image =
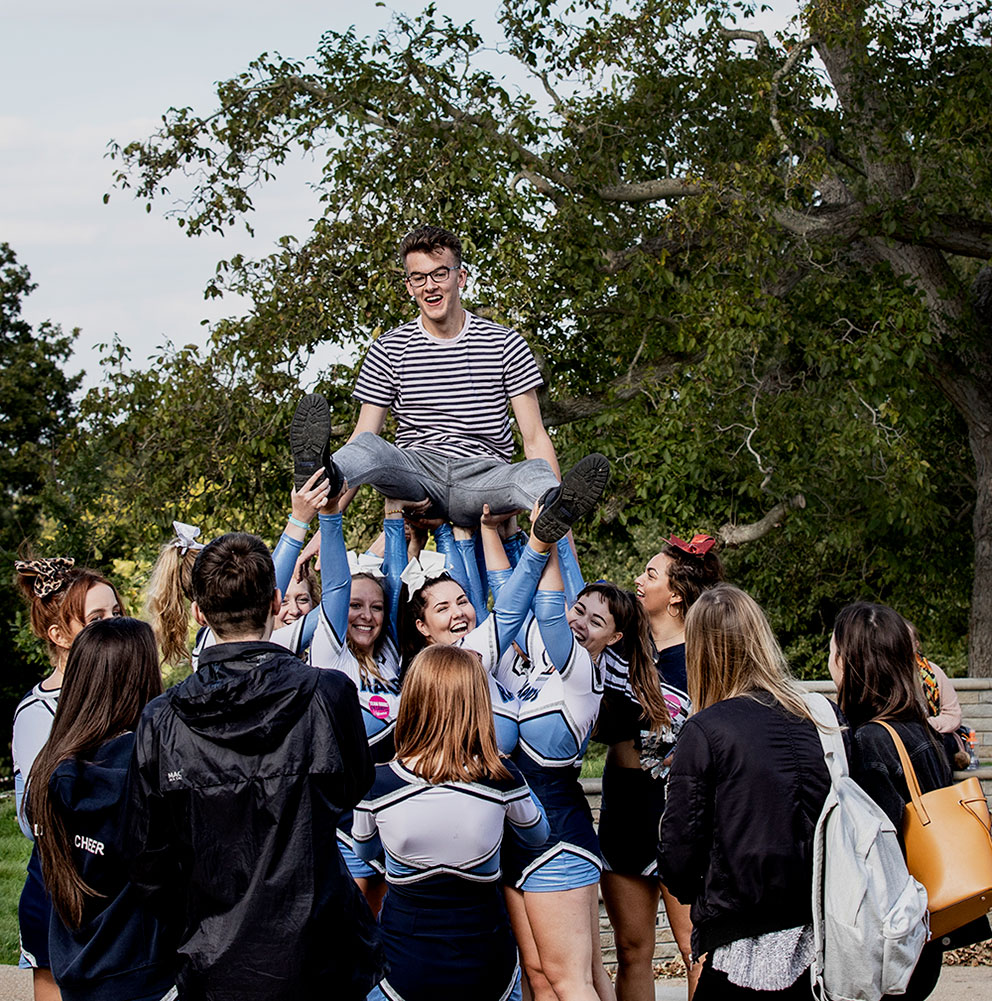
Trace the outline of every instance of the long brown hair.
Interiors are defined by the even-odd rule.
[[[28,604],[32,631],[34,635],[45,643],[48,656],[53,667],[58,665],[60,648],[52,640],[48,630],[56,625],[65,636],[71,635],[73,623],[85,624],[86,595],[93,586],[104,583],[112,590],[123,615],[127,613],[115,586],[99,571],[83,567],[73,567],[64,572],[65,585],[41,598],[35,592],[35,579],[37,575],[29,564],[25,564],[18,570],[17,581]]]
[[[887,606],[865,602],[857,602],[843,608],[837,616],[833,634],[836,651],[841,660],[842,676],[838,691],[839,706],[854,727],[878,718],[926,722],[927,715],[923,693],[917,668],[911,632],[903,617]]]
[[[650,621],[635,594],[606,581],[598,581],[583,588],[576,600],[592,592],[603,598],[614,620],[615,629],[623,635],[611,648],[628,664],[628,674],[634,693],[653,732],[672,724],[667,704],[661,692],[657,673],[651,653]]]
[[[782,651],[760,606],[745,592],[731,584],[719,583],[701,593],[692,606],[686,620],[686,659],[689,694],[694,710],[698,712],[719,701],[762,691],[771,694],[782,707],[797,716],[812,719],[801,690],[792,677]]]
[[[395,756],[416,774],[430,782],[475,781],[482,778],[505,779],[511,777],[502,762],[496,741],[491,699],[482,666],[475,654],[457,647],[433,644],[415,656],[405,675],[395,729]]]
[[[49,739],[35,760],[30,773],[26,799],[28,819],[35,831],[45,882],[57,914],[69,928],[80,927],[86,897],[99,895],[80,876],[74,863],[65,824],[50,795],[49,783],[58,765],[71,758],[88,756],[110,739],[135,728],[144,706],[163,691],[153,630],[137,619],[119,617],[92,622],[75,637],[69,654],[61,696]]]

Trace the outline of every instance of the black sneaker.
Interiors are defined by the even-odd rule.
[[[330,456],[329,442],[331,427],[330,406],[321,394],[311,393],[303,397],[298,404],[291,423],[290,442],[294,463],[294,483],[296,490],[300,490],[319,467],[324,467],[325,477],[331,481],[331,490],[334,495],[341,489],[341,475]]]
[[[534,535],[545,543],[554,543],[567,534],[574,522],[592,510],[600,499],[609,480],[610,464],[606,457],[598,453],[591,453],[582,459],[564,476],[561,484],[546,494],[542,501],[543,507],[534,525]]]

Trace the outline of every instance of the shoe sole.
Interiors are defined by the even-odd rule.
[[[592,453],[580,460],[563,478],[558,496],[541,511],[534,525],[534,535],[544,543],[553,543],[564,537],[576,521],[593,510],[601,497],[609,480],[610,467],[609,460],[599,453]]]
[[[290,443],[294,464],[294,484],[297,492],[303,487],[317,469],[322,466],[326,468],[329,462],[328,444],[331,430],[331,418],[329,405],[323,395],[312,393],[304,396],[297,406],[290,426]]]

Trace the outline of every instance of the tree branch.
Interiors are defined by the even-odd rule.
[[[791,154],[791,147],[779,120],[778,109],[779,87],[780,83],[792,70],[804,52],[814,44],[814,38],[807,37],[795,45],[790,51],[785,61],[773,75],[770,97],[770,118],[772,127],[780,141],[782,151],[787,154]],[[767,38],[764,43],[767,47]]]
[[[721,26],[718,29],[720,35],[726,39],[731,40],[738,40],[749,41],[755,44],[756,50],[759,55],[764,51],[770,51],[770,45],[767,37],[765,33],[761,31],[752,31],[741,29],[729,29]]]
[[[790,510],[806,508],[806,501],[804,495],[798,494],[777,504],[761,519],[750,524],[738,525],[732,522],[727,522],[717,531],[717,536],[725,547],[734,547],[758,540],[780,525]]]
[[[527,181],[541,194],[553,200],[560,207],[566,200],[566,196],[546,178],[539,174],[528,170],[521,170],[510,181],[509,186],[511,190],[515,189],[518,183],[522,181]]]
[[[670,376],[682,367],[699,362],[702,353],[670,359],[662,363],[640,366],[610,381],[604,390],[580,396],[553,399],[548,396],[546,390],[540,394],[542,414],[546,427],[559,426],[603,413],[616,408],[633,399],[649,387]]]
[[[702,195],[705,190],[704,186],[679,178],[663,178],[650,181],[604,187],[598,190],[599,197],[606,201],[635,203]]]

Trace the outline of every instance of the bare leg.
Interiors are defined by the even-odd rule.
[[[653,961],[655,946],[656,920],[662,885],[656,878],[625,875],[612,872],[603,872],[601,882],[604,900],[614,933],[617,950],[618,970],[616,993],[619,1001],[654,1001]]]
[[[525,893],[524,898],[527,916],[540,959],[541,969],[559,1001],[604,1001],[597,991],[593,978],[594,934],[598,943],[598,921],[592,926],[597,907],[596,884],[584,887],[562,891]],[[610,1001],[611,987],[605,1001]]]
[[[387,887],[385,879],[379,875],[375,877],[355,877],[355,882],[365,898],[374,917],[378,917],[381,910]]]
[[[693,964],[691,960],[691,936],[692,926],[689,914],[690,910],[689,906],[682,904],[662,885],[661,890],[670,926],[684,961],[687,971],[688,997],[689,1001],[693,998],[702,967],[701,963]]]
[[[61,994],[50,969],[34,968],[33,973],[33,985],[34,1001],[61,1001]]]
[[[592,939],[592,976],[595,989],[600,1001],[617,1001],[614,986],[603,964],[599,916],[599,896],[596,886],[592,886],[590,898],[590,920]]]
[[[521,958],[523,993],[525,1000],[529,997],[533,1001],[558,1001],[556,993],[544,975],[537,947],[531,928],[522,891],[506,886],[503,890],[512,929],[516,939]]]

